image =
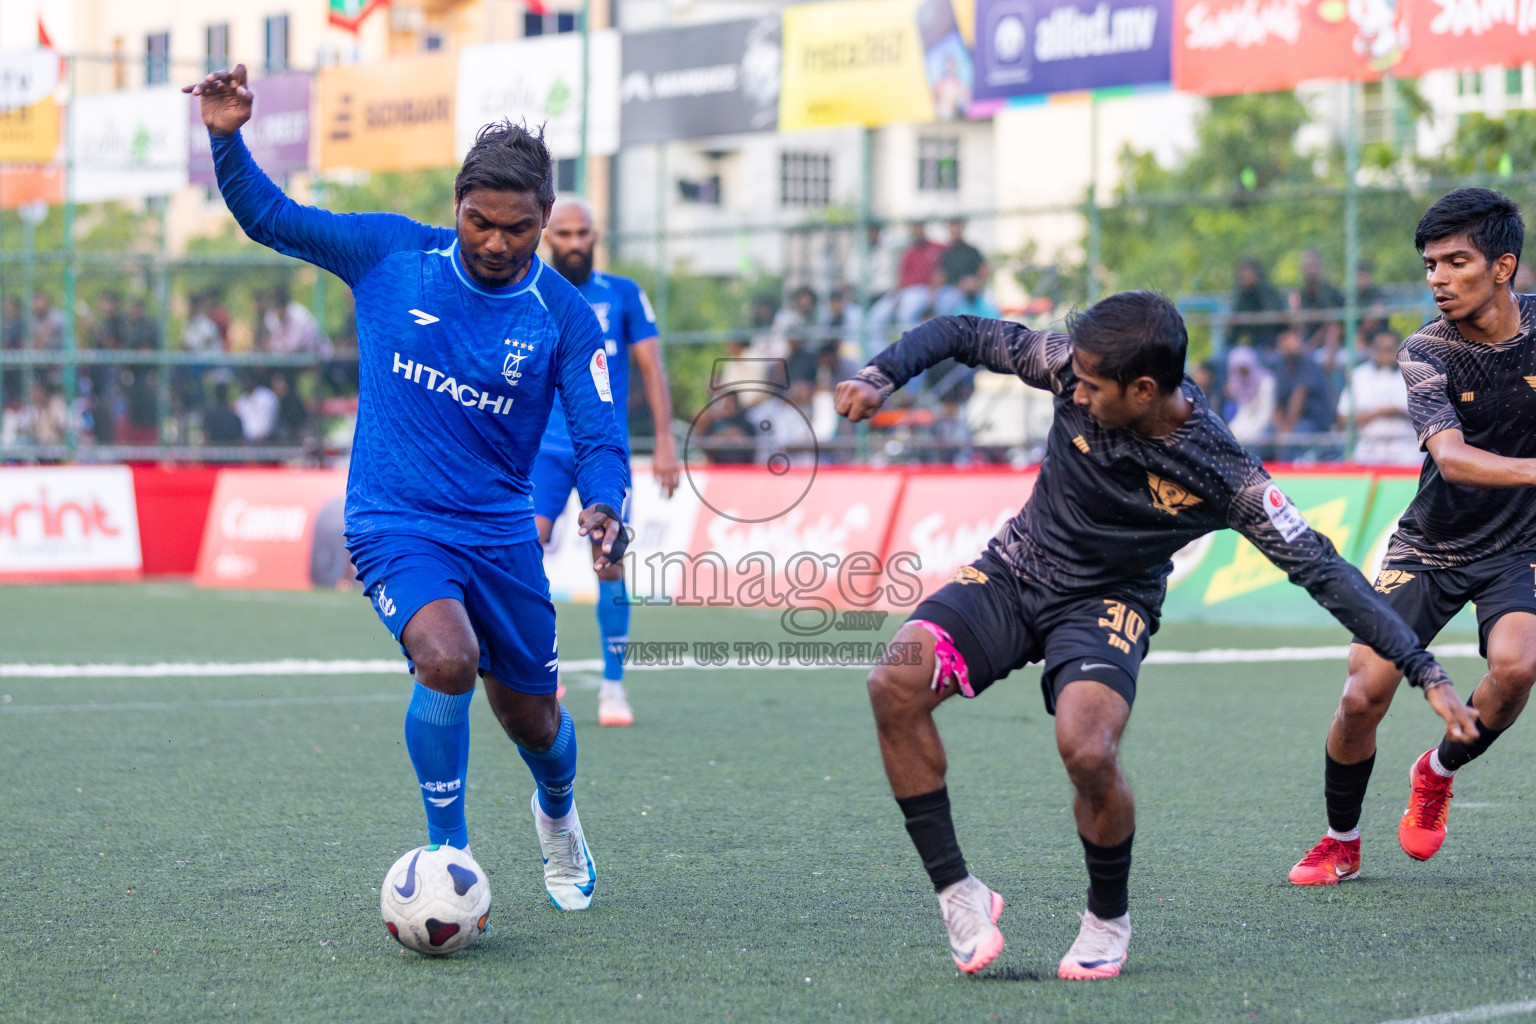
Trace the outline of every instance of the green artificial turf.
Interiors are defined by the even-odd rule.
[[[573,675],[567,700],[580,732],[578,803],[600,876],[591,911],[561,914],[543,896],[526,767],[477,700],[467,802],[474,851],[494,886],[490,931],[471,951],[440,961],[401,951],[379,923],[377,888],[389,864],[426,838],[421,805],[402,741],[406,675],[227,678],[0,680],[0,825],[8,838],[0,900],[0,1021],[1171,1021],[1385,1021],[1536,997],[1536,785],[1531,728],[1519,726],[1458,780],[1446,849],[1428,865],[1407,860],[1394,841],[1410,761],[1439,735],[1418,693],[1405,690],[1385,726],[1365,819],[1364,878],[1336,888],[1299,890],[1284,875],[1322,832],[1322,744],[1344,669],[1342,663],[1147,666],[1122,756],[1140,805],[1130,912],[1136,932],[1122,978],[1089,984],[1056,981],[1053,968],[1073,938],[1086,884],[1065,781],[1033,669],[940,713],[958,832],[972,870],[1006,897],[1004,954],[977,979],[954,971],[936,904],[883,780],[858,669],[632,672],[633,729],[598,729],[594,678]],[[0,589],[0,664],[394,657],[394,646],[360,596],[202,592],[176,585]],[[765,612],[643,608],[631,628],[636,640],[784,640],[777,618]],[[1165,628],[1154,650],[1343,643],[1339,631]],[[587,660],[598,655],[591,608],[561,608],[562,656]],[[1481,672],[1475,661],[1450,662],[1464,695]]]

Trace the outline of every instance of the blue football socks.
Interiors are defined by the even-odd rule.
[[[536,754],[518,745],[519,752],[530,769],[536,783],[539,803],[545,815],[551,818],[562,818],[569,813],[573,804],[573,791],[577,759],[577,746],[573,722],[568,712],[561,707],[561,724],[554,743],[545,751]]]
[[[596,614],[602,639],[604,668],[602,677],[608,681],[619,681],[623,679],[624,655],[627,644],[630,618],[630,606],[627,600],[624,580],[599,581]]]
[[[468,715],[474,691],[455,696],[441,693],[416,682],[407,711],[405,726],[406,746],[421,787],[428,826],[429,843],[464,849],[469,845],[464,804],[464,782],[467,769],[470,734]]]

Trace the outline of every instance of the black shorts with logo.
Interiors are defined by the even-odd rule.
[[[1118,596],[1055,595],[1034,581],[1022,578],[986,554],[958,571],[954,579],[925,599],[913,611],[908,620],[927,620],[947,630],[967,664],[970,684],[976,694],[1025,664],[1042,661],[1046,664],[1041,686],[1047,712],[1053,714],[1060,688],[1077,679],[1090,679],[1105,683],[1133,704],[1139,670],[1158,622],[1140,602]]]
[[[1489,632],[1500,617],[1511,611],[1536,612],[1536,550],[1500,554],[1458,568],[1383,567],[1373,586],[1391,608],[1414,630],[1421,644],[1428,645],[1451,618],[1469,602],[1475,603],[1481,655],[1486,658]],[[1363,643],[1358,637],[1352,642]]]

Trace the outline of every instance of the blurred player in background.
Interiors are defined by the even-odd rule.
[[[417,681],[406,714],[405,741],[422,790],[430,842],[468,848],[464,800],[469,741],[468,713],[478,674],[485,679],[488,703],[534,775],[533,810],[549,897],[562,910],[588,907],[597,877],[573,801],[577,746],[571,718],[558,703],[555,619],[533,516],[529,472],[557,390],[562,398],[584,504],[580,530],[600,541],[597,568],[616,562],[624,550],[619,512],[627,485],[626,450],[614,418],[600,325],[574,288],[544,268],[535,251],[554,198],[551,158],[541,136],[506,122],[482,128],[455,181],[455,228],[430,227],[393,214],[336,214],[292,202],[256,165],[238,131],[251,115],[252,95],[243,64],[186,89],[200,98],[220,188],[230,211],[251,239],[335,273],[353,289],[357,314],[360,392],[345,511],[347,547],[379,617],[401,645]]]
[[[554,204],[544,235],[554,268],[590,303],[601,324],[618,427],[627,444],[629,357],[634,356],[655,427],[655,448],[651,470],[663,493],[669,499],[679,484],[679,462],[671,429],[671,402],[654,313],[642,289],[630,279],[593,270],[594,248],[598,238],[590,207],[580,199],[561,199]],[[630,611],[620,563],[599,569],[596,615],[602,642],[604,671],[599,697],[599,725],[628,726],[634,721],[623,680]],[[535,517],[541,541],[546,544],[577,480],[576,457],[560,402],[557,395],[532,473]],[[620,512],[627,518],[628,504]]]
[[[1400,845],[1411,858],[1428,861],[1444,843],[1454,773],[1484,752],[1513,723],[1527,701],[1536,673],[1536,296],[1518,295],[1511,288],[1522,250],[1523,228],[1517,204],[1493,190],[1466,187],[1449,193],[1430,207],[1417,226],[1415,238],[1440,317],[1407,339],[1397,354],[1419,443],[1430,455],[1421,469],[1418,493],[1398,523],[1374,587],[1426,645],[1470,601],[1476,605],[1480,646],[1489,670],[1469,699],[1477,719],[1473,738],[1449,733],[1411,766],[1409,803],[1398,827]],[[1359,822],[1376,751],[1376,731],[1400,683],[1401,670],[1364,645],[1358,632],[1350,653],[1346,685],[1328,735],[1325,757],[1325,802],[1329,827],[1323,839],[1290,871],[1289,880],[1300,885],[1329,885],[1358,876],[1362,864]]]
[[[1023,509],[953,581],[919,603],[894,639],[920,646],[921,662],[879,665],[867,680],[886,774],[939,900],[955,964],[968,974],[981,970],[1003,950],[1003,937],[996,925],[1004,899],[970,873],[956,839],[945,782],[947,758],[932,715],[938,704],[957,693],[970,698],[1027,663],[1045,661],[1041,684],[1047,712],[1055,715],[1056,743],[1075,791],[1074,813],[1089,876],[1087,907],[1076,939],[1057,967],[1059,977],[1073,981],[1115,977],[1126,961],[1129,940],[1128,885],[1134,829],[1134,797],[1118,763],[1118,750],[1135,695],[1138,672],[1155,631],[1174,552],[1207,532],[1235,528],[1325,608],[1409,676],[1457,733],[1471,736],[1471,723],[1443,669],[1323,535],[1316,532],[1208,406],[1199,388],[1184,373],[1187,337],[1182,317],[1165,296],[1129,291],[1108,298],[1070,320],[1068,335],[1032,331],[1016,323],[967,316],[936,318],[907,333],[837,390],[838,410],[855,423],[872,415],[894,390],[945,358],[1015,376],[1054,395],[1054,416],[1036,486]]]

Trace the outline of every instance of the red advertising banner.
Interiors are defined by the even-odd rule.
[[[710,467],[702,489],[688,565],[668,566],[666,591],[680,604],[719,603],[722,597],[737,606],[798,609],[794,629],[813,630],[819,618],[835,608],[871,608],[901,581],[893,580],[880,558],[892,513],[902,489],[903,472],[849,469],[791,469],[778,473],[765,468]],[[693,573],[693,580],[674,585],[678,572]],[[721,572],[719,585],[711,578]]]
[[[1175,10],[1173,80],[1175,88],[1208,96],[1291,89],[1300,81],[1315,79],[1372,80],[1401,61],[1409,38],[1409,15],[1405,7],[1418,0],[1262,0],[1177,0]]]
[[[305,590],[318,586],[332,586],[351,579],[342,531],[346,472],[337,470],[232,469],[220,471],[202,540],[194,581],[203,587]]]
[[[1038,471],[1033,468],[1022,471],[980,472],[911,472],[894,516],[883,556],[886,565],[907,566],[919,582],[920,597],[926,597],[951,580],[958,569],[976,559],[999,529],[1022,509],[1033,490]],[[892,602],[880,607],[897,607]]]
[[[0,467],[0,583],[138,579],[142,565],[132,474],[125,466]]]
[[[1400,76],[1417,76],[1431,70],[1464,68],[1475,69],[1497,66],[1516,68],[1536,58],[1536,0],[1409,0],[1409,45],[1400,65],[1392,69]]]

